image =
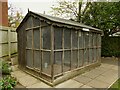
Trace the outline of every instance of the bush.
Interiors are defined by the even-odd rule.
[[[120,56],[120,36],[118,37],[102,37],[102,42],[101,55],[105,57],[109,57],[113,56],[118,57]]]
[[[1,90],[12,90],[13,88],[17,83],[16,79],[13,77],[11,76],[7,76],[3,78],[0,80],[0,86]]]
[[[3,61],[2,62],[2,74],[7,75],[5,74],[10,74],[12,70],[10,66],[7,62]]]

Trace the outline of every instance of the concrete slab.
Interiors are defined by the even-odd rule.
[[[86,84],[92,80],[91,78],[81,75],[78,76],[73,79],[81,83]]]
[[[100,67],[94,69],[100,71],[102,72],[105,72],[109,70],[108,68]]]
[[[88,77],[92,79],[93,79],[100,75],[100,74],[89,72],[85,72],[87,73],[82,74],[83,76]]]
[[[36,83],[25,88],[50,88],[52,87],[42,82],[38,82],[40,83]]]
[[[112,70],[110,70],[102,74],[103,76],[108,77],[108,74],[110,78],[118,78],[118,71]]]
[[[15,66],[11,66],[12,70],[12,71],[16,71],[19,70],[18,67],[18,65],[13,65]]]
[[[116,65],[117,66],[113,66],[112,69],[114,70],[118,70],[119,67]]]
[[[99,67],[102,67],[110,69],[114,66],[109,64],[104,63]]]
[[[19,78],[18,79],[19,83],[24,86],[26,86],[24,87],[30,86],[36,83],[40,82],[41,81],[29,75],[26,75],[26,76]]]
[[[17,78],[23,77],[27,75],[26,73],[20,70],[18,70],[11,73],[11,74]]]
[[[88,72],[91,73],[99,75],[103,73],[105,73],[101,70],[94,69]]]
[[[93,80],[87,84],[85,85],[90,86],[96,88],[105,88],[109,87],[109,84],[95,79],[96,80]]]
[[[78,88],[83,85],[83,84],[71,79],[69,80],[64,82],[54,87],[57,88]]]
[[[79,88],[92,88],[92,87],[85,85],[84,85]]]
[[[97,80],[110,84],[113,83],[116,79],[108,77],[109,76],[105,77],[107,76],[102,76],[102,75],[94,79]]]

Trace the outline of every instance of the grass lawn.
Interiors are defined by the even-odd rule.
[[[111,87],[109,90],[120,90],[120,77]]]

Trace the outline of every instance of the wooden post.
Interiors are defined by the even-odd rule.
[[[70,65],[70,70],[72,70],[72,29],[71,31],[71,54]]]
[[[41,21],[40,24],[40,57],[41,55],[40,60],[41,65],[40,68],[40,75],[41,77],[42,69],[42,61],[43,59],[42,54],[42,50],[41,50],[43,46],[42,45],[42,31],[41,27],[42,29],[41,25]]]
[[[78,37],[78,57],[77,60],[78,58],[77,64],[78,62],[77,67],[79,67],[79,33],[80,31],[78,29],[78,35],[77,33]]]
[[[8,52],[9,60],[11,60],[11,34],[10,36],[11,32],[11,28],[9,29],[8,30]]]
[[[54,60],[53,62],[54,58],[54,30],[52,24],[50,30],[51,28],[51,57],[50,55],[51,63],[51,70],[52,82],[54,81]]]
[[[33,17],[31,17],[32,21],[32,53],[33,65],[33,69],[34,67],[34,36],[33,23]]]
[[[62,47],[63,51],[62,56],[62,74],[64,72],[63,68],[64,70],[64,29],[61,31],[63,31],[62,34]]]

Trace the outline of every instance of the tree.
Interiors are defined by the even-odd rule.
[[[58,4],[59,5],[55,7],[55,6],[52,7],[52,11],[53,11],[55,15],[60,16],[58,15],[64,16],[66,15],[70,19],[72,18],[73,19],[76,21],[80,22],[93,27],[98,28],[104,31],[104,35],[107,36],[111,34],[112,34],[113,31],[119,28],[120,28],[120,2],[88,2],[84,3],[83,1],[78,2],[76,1],[71,2],[67,1],[59,1]],[[73,15],[72,17],[69,15]],[[77,5],[78,4],[80,5]],[[74,18],[73,17],[74,15]]]
[[[83,23],[94,27],[97,28],[99,28],[104,31],[104,35],[107,36],[111,35],[114,31],[115,29],[116,31],[119,27],[120,29],[119,25],[120,27],[120,19],[119,21],[120,13],[119,15],[120,9],[120,2],[95,2],[91,3],[90,9],[87,11],[83,18]]]
[[[22,12],[21,9],[16,8],[11,5],[13,4],[9,4],[8,11],[8,17],[9,23],[9,27],[12,27],[17,28],[22,20],[23,18]]]

